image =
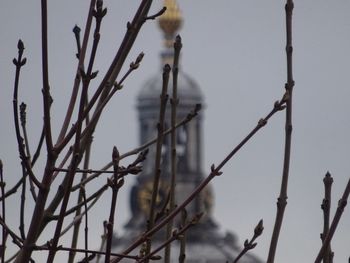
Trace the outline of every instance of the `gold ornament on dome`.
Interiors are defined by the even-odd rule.
[[[167,39],[168,38],[173,37],[177,31],[178,31],[182,24],[182,15],[180,10],[177,4],[176,0],[164,0],[164,6],[167,8],[165,12],[159,18],[159,25],[160,27],[163,31]]]

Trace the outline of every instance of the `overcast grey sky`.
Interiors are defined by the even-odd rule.
[[[323,176],[329,170],[334,177],[333,202],[332,213],[349,177],[350,122],[349,117],[350,2],[345,0],[332,1],[320,0],[296,0],[294,14],[294,76],[296,83],[294,91],[294,127],[288,204],[275,262],[289,263],[313,261],[321,244],[319,235],[322,230],[322,215],[320,207],[323,196]],[[214,1],[204,0],[198,1],[178,0],[185,19],[184,26],[180,33],[183,39],[182,70],[191,75],[199,84],[205,96],[204,131],[205,166],[203,170],[208,171],[211,163],[218,163],[271,108],[274,101],[281,97],[286,79],[284,1],[269,0],[261,1],[256,0],[234,1],[224,0]],[[264,218],[265,230],[255,251],[262,259],[266,259],[276,211],[276,204],[281,179],[284,133],[284,114],[278,114],[223,170],[224,174],[213,182],[215,194],[215,218],[224,230],[235,231],[241,243],[252,234],[253,229],[260,218]],[[20,99],[28,104],[28,126],[33,149],[41,130],[42,112],[41,102],[40,13],[39,1],[12,0],[3,2],[0,9],[0,120],[1,126],[0,153],[9,187],[15,182],[20,172],[12,113],[12,91],[14,76],[12,58],[17,56],[16,44],[20,37],[26,46],[25,55],[28,59],[21,78]],[[156,22],[150,21],[145,25],[130,55],[129,61],[133,60],[139,52],[144,51],[146,55],[141,67],[126,81],[124,89],[112,101],[96,133],[92,166],[96,168],[103,166],[110,157],[113,145],[117,145],[122,153],[137,145],[138,130],[135,106],[137,94],[147,79],[161,70],[159,55],[162,48],[162,37]],[[76,65],[75,52],[75,42],[71,30],[75,24],[83,26],[87,10],[87,1],[63,1],[49,1],[49,47],[50,81],[54,103],[52,109],[55,129],[61,125],[73,82]],[[102,26],[101,43],[95,68],[100,70],[100,78],[108,67],[125,31],[126,22],[131,19],[139,2],[135,0],[104,1],[109,10]],[[346,262],[350,254],[350,212],[346,209],[333,242],[335,257],[334,262]],[[118,205],[121,212],[117,216],[119,230],[129,217],[128,187],[133,183],[131,178],[121,193]],[[98,206],[94,211],[98,215],[90,228],[91,236],[99,237],[102,227],[98,222],[107,218],[109,212],[107,204]],[[17,228],[18,201],[12,198],[8,216]],[[90,247],[99,247],[99,238],[92,238]],[[153,11],[160,9],[162,1],[154,1]]]

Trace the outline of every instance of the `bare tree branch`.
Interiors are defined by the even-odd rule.
[[[350,178],[344,190],[344,192],[341,198],[338,203],[338,206],[329,229],[328,233],[325,238],[321,248],[315,260],[315,263],[320,263],[324,257],[325,253],[326,253],[337,227],[342,215],[346,205],[347,205],[347,201],[350,193]]]
[[[77,66],[74,83],[70,100],[69,107],[68,105],[66,116],[56,143],[56,145],[62,141],[65,135],[69,125],[76,102],[76,100],[81,79],[80,74],[80,70],[85,67],[84,66],[84,62],[90,33],[93,16],[93,10],[95,6],[96,2],[96,0],[91,0],[87,17],[84,34],[82,46],[79,52],[79,62]]]
[[[284,215],[285,208],[287,204],[287,193],[289,173],[290,160],[291,146],[292,124],[292,96],[294,84],[293,76],[292,59],[293,48],[292,45],[292,16],[293,12],[294,4],[292,0],[287,0],[285,7],[286,15],[286,44],[287,66],[287,82],[285,85],[286,93],[284,98],[286,102],[285,136],[284,157],[280,194],[278,198],[277,207],[277,212],[272,236],[268,256],[267,263],[273,263],[275,257],[277,245],[282,224]]]
[[[321,235],[322,242],[324,242],[325,238],[327,235],[329,231],[330,218],[331,198],[331,191],[332,187],[333,179],[330,173],[328,172],[327,172],[323,180],[324,184],[325,194],[321,207],[323,211],[324,218],[324,222],[323,231]],[[332,262],[333,254],[331,250],[331,246],[330,243],[324,255],[323,262],[324,263],[330,263]]]
[[[116,147],[113,148],[112,159],[113,163],[114,173],[113,179],[108,181],[108,185],[112,190],[112,196],[110,212],[109,219],[107,223],[107,241],[106,250],[105,263],[109,263],[110,261],[111,250],[114,225],[115,212],[116,208],[117,197],[119,189],[123,186],[124,182],[123,178],[119,179],[118,173],[119,165],[119,153]]]
[[[243,249],[235,259],[233,262],[233,263],[237,263],[241,257],[247,253],[248,251],[254,249],[256,246],[258,244],[253,242],[262,234],[264,228],[263,225],[263,220],[261,219],[256,227],[255,226],[253,237],[248,242],[248,238],[244,243],[244,247]]]
[[[182,46],[181,37],[177,35],[174,45],[174,58],[172,70],[173,76],[173,80],[172,97],[170,101],[171,105],[171,127],[173,130],[171,133],[171,175],[170,192],[169,207],[169,211],[172,211],[175,207],[175,190],[177,167],[177,153],[176,148],[177,140],[176,142],[177,135],[175,127],[177,119],[177,108],[179,101],[177,94],[177,88],[179,65],[179,61],[180,53]],[[170,263],[171,246],[170,243],[165,247],[164,262],[166,263]],[[172,219],[167,226],[167,239],[169,239],[172,233],[173,223]]]
[[[161,170],[161,155],[164,136],[163,134],[164,130],[165,122],[165,112],[168,99],[167,89],[168,89],[169,74],[171,69],[167,63],[163,69],[163,82],[160,100],[159,119],[157,125],[157,139],[155,161],[155,170],[154,168],[155,173],[153,181],[152,194],[151,198],[149,216],[147,230],[151,230],[155,222],[156,206],[156,202],[158,195],[158,191],[160,182]],[[150,238],[147,240],[146,253],[147,255],[151,249],[151,240]],[[145,261],[148,262],[148,260]]]

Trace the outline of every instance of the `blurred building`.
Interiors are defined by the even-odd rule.
[[[185,263],[232,262],[242,249],[236,241],[236,235],[232,233],[223,233],[219,231],[218,225],[214,222],[212,213],[213,199],[212,189],[208,186],[190,205],[186,207],[188,220],[196,214],[205,212],[199,223],[186,232],[186,258]],[[176,180],[175,203],[180,204],[204,178],[202,167],[202,144],[203,120],[202,113],[187,124],[176,130],[177,173]],[[113,251],[120,251],[135,240],[146,228],[146,223],[149,217],[149,210],[155,171],[155,145],[150,147],[148,156],[143,165],[143,171],[137,178],[137,183],[131,188],[130,200],[132,216],[125,228],[125,232],[122,236],[114,238]],[[162,86],[162,74],[160,70],[155,76],[149,79],[139,93],[137,105],[140,129],[140,144],[144,144],[157,136],[157,124],[159,116],[160,97]],[[164,42],[165,48],[161,54],[162,66],[167,63],[172,65],[174,55],[173,46],[175,35],[181,26],[182,22],[182,16],[175,0],[165,0],[167,11],[159,18],[159,24],[164,34]],[[196,104],[203,104],[203,95],[197,83],[188,75],[183,72],[180,67],[178,79],[178,93],[179,103],[177,109],[177,120],[183,120]],[[162,150],[161,179],[157,204],[158,211],[168,201],[171,173],[170,168],[171,157],[170,136],[165,136]],[[171,247],[171,262],[178,262],[180,242],[175,240]],[[166,231],[161,231],[152,238],[152,248],[155,248],[165,240]],[[240,263],[256,263],[261,262],[255,257],[249,254],[241,259]],[[171,112],[171,107],[168,103],[165,119],[165,128],[170,128]],[[174,229],[181,224],[180,215],[174,221]],[[172,93],[172,79],[170,77],[168,93],[170,98]],[[133,255],[140,253],[134,250]],[[163,257],[163,252],[157,253]],[[122,262],[129,262],[125,258]]]

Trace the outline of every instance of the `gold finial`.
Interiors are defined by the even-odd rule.
[[[167,9],[164,14],[159,17],[159,25],[162,30],[163,30],[165,37],[165,44],[167,47],[171,47],[173,42],[174,34],[178,31],[182,24],[182,15],[180,10],[177,4],[176,0],[164,0],[164,5]]]

